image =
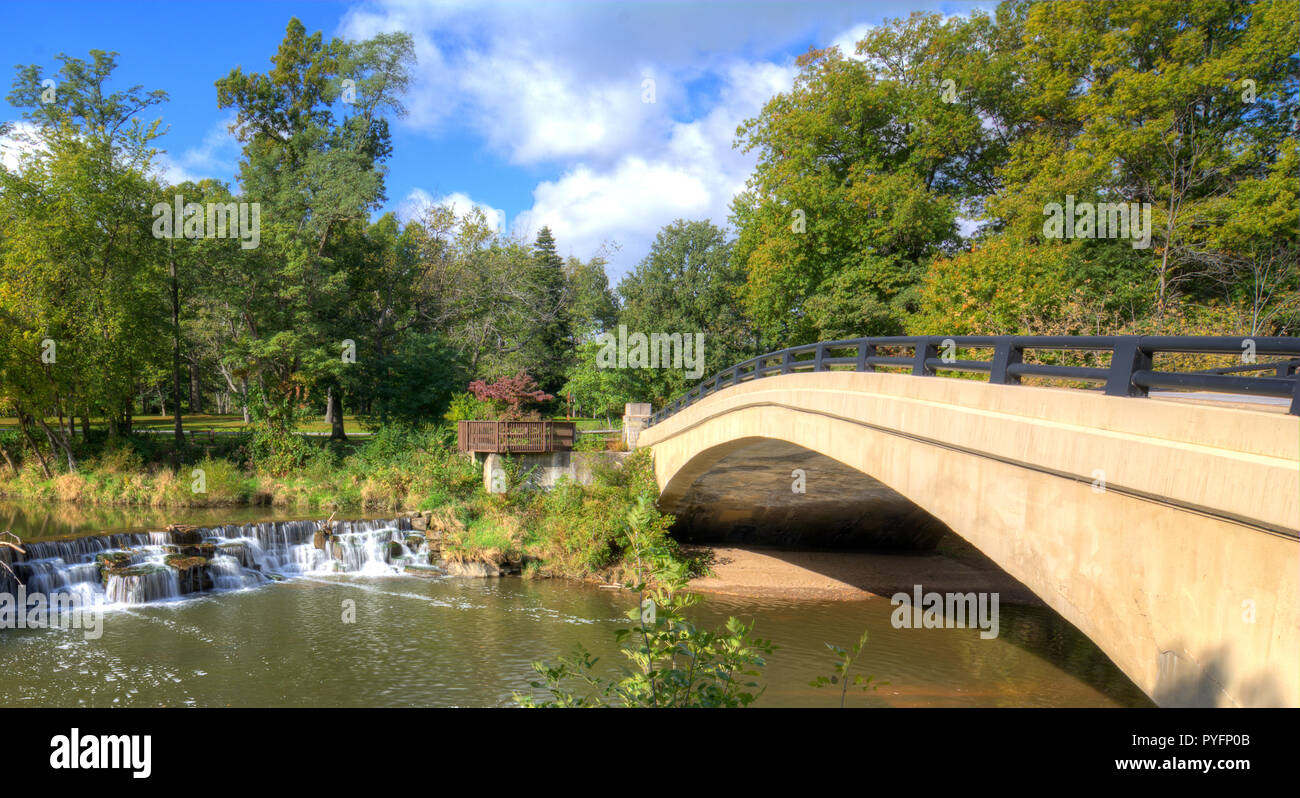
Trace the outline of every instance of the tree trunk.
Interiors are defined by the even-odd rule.
[[[56,456],[59,449],[64,452],[69,471],[74,471],[76,468],[76,463],[72,452],[66,441],[63,439],[61,425],[57,434],[48,426],[44,420],[38,416],[34,419],[44,432],[50,445],[52,456]]]
[[[179,322],[179,297],[178,270],[172,246],[173,242],[169,239],[169,270],[171,286],[171,307],[173,342],[173,355],[172,359],[173,375],[174,434],[176,446],[181,447],[184,443],[184,433],[182,424],[180,358],[181,340]]]
[[[204,412],[203,407],[203,401],[197,365],[191,364],[188,369],[190,378],[190,412],[194,414],[201,414]]]
[[[331,390],[329,394],[328,403],[328,413],[331,419],[331,440],[347,440],[344,427],[343,411],[341,403],[340,392]]]
[[[324,421],[332,426],[334,417],[333,413],[334,409],[333,398],[333,387],[327,389],[327,404]]]
[[[28,420],[25,414],[20,410],[18,417],[20,430],[35,456],[40,464],[43,473],[47,479],[51,478],[52,474],[46,461],[42,453],[40,452],[38,444],[32,435],[28,425]]]
[[[248,382],[247,377],[243,377],[241,384],[242,392],[241,399],[243,423],[247,425],[250,423],[250,414],[248,406]]]

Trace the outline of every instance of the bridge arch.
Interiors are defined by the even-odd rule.
[[[1142,689],[1161,705],[1300,705],[1300,598],[1297,594],[1300,422],[1286,414],[1155,399],[1136,400],[1081,391],[919,378],[889,373],[820,371],[773,376],[720,389],[642,432],[638,444],[652,446],[664,510],[677,511],[692,486],[727,457],[758,441],[777,440],[826,456],[888,485],[980,550],[1093,640]]]

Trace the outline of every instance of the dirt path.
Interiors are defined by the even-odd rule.
[[[743,596],[813,600],[860,600],[878,596],[888,597],[898,592],[912,592],[914,585],[921,585],[926,592],[997,592],[1001,602],[1024,604],[1042,604],[1027,588],[991,564],[936,553],[916,554],[885,554],[845,551],[803,551],[756,547],[710,546],[714,553],[713,576],[694,579],[689,586],[700,592]]]

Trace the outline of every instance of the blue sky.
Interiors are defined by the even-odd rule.
[[[118,51],[118,85],[165,89],[171,98],[158,112],[168,126],[161,169],[172,179],[212,177],[233,182],[240,148],[226,130],[231,112],[217,109],[214,82],[235,67],[265,72],[292,16],[327,35],[362,39],[380,31],[405,30],[414,37],[419,61],[407,103],[410,116],[395,123],[385,209],[408,215],[426,201],[450,201],[463,210],[476,203],[507,233],[531,237],[542,224],[551,225],[562,253],[585,258],[608,252],[612,282],[643,258],[658,228],[677,218],[708,218],[725,225],[729,202],[751,171],[754,158],[731,148],[736,125],[757,112],[767,98],[791,86],[794,58],[812,46],[848,46],[869,26],[917,10],[960,15],[992,3],[944,2],[530,2],[228,2],[7,3],[0,41],[6,68],[35,62],[53,74],[59,52],[84,58],[92,48]],[[19,112],[5,105],[0,119],[16,120]]]

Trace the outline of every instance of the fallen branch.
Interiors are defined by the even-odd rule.
[[[25,550],[21,546],[21,539],[9,531],[0,533],[0,547],[13,550],[25,555]],[[13,578],[19,585],[23,584],[21,580],[16,574],[6,560],[0,560],[0,564]],[[5,537],[12,538],[12,541],[5,539]]]

